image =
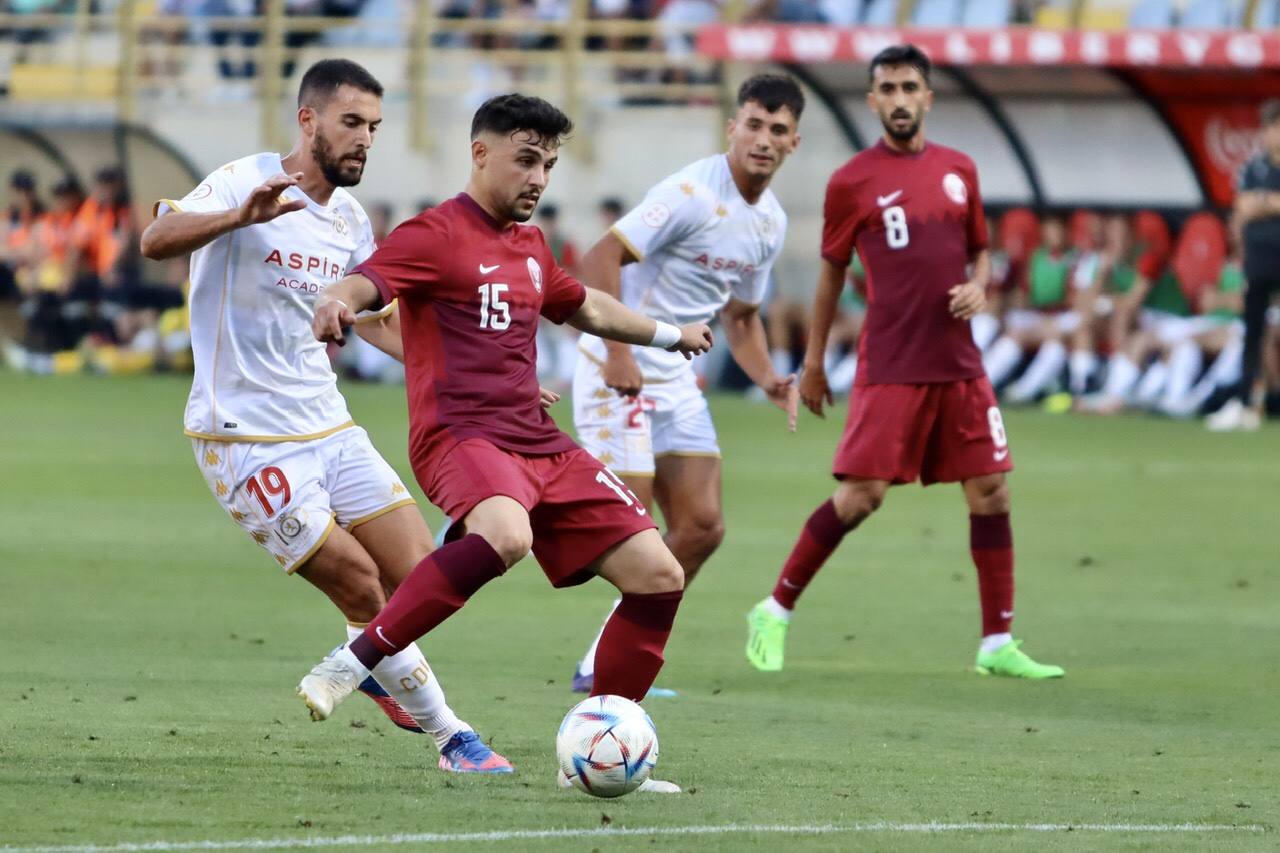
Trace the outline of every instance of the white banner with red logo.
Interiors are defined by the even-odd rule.
[[[935,63],[947,65],[1088,66],[1121,68],[1254,69],[1280,67],[1280,33],[1237,30],[1137,30],[1115,31],[1068,30],[1015,27],[1001,29],[901,28],[847,28],[794,25],[711,26],[698,31],[698,52],[714,58],[743,61],[867,63],[883,47],[910,41],[923,49]]]

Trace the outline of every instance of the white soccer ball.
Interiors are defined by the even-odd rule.
[[[606,798],[620,797],[638,788],[649,776],[658,759],[659,747],[656,729],[648,714],[636,703],[617,695],[601,695],[584,700],[567,713],[558,731],[556,745],[560,767],[572,785],[594,796]]]

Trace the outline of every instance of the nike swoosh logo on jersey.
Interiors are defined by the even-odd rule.
[[[900,189],[885,196],[877,196],[877,202],[880,207],[886,207],[892,204],[902,193],[904,191]]]
[[[496,270],[500,267],[500,264],[496,264],[491,266],[480,264],[479,266],[479,270],[482,275],[486,275]]]
[[[993,455],[994,460],[998,462],[1003,460],[1009,455],[1009,451],[1007,448],[1002,450],[994,452]]]

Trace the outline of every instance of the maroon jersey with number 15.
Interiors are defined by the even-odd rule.
[[[855,248],[866,271],[867,313],[859,344],[858,385],[934,383],[976,378],[983,375],[981,356],[973,342],[969,322],[955,319],[948,313],[949,289],[967,280],[967,266],[972,256],[986,247],[988,238],[976,168],[968,155],[931,142],[919,153],[897,153],[882,141],[858,154],[831,176],[826,192],[822,254],[827,261],[841,268],[848,266]]]
[[[540,315],[560,324],[577,312],[586,297],[584,286],[558,267],[538,227],[516,225],[501,227],[468,195],[462,194],[397,226],[370,258],[353,270],[375,283],[384,303],[397,298],[401,317],[410,423],[410,457],[421,482],[434,457],[466,439],[481,438],[504,450],[526,455],[548,455],[577,448],[541,406],[536,371],[536,334]]]

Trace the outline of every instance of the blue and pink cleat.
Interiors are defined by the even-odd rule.
[[[485,744],[474,731],[467,730],[454,735],[442,749],[439,764],[440,769],[458,773],[499,774],[514,773],[514,768],[508,760]],[[371,677],[361,683],[358,689],[378,705],[391,722],[403,730],[420,734],[426,733],[412,716]]]
[[[458,773],[503,774],[514,773],[514,768],[509,761],[486,745],[474,731],[467,730],[455,734],[441,751],[439,765],[440,769]]]

